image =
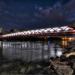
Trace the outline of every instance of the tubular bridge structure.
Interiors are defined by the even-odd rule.
[[[58,38],[62,38],[66,36],[66,37],[70,37],[71,36],[75,37],[74,34],[75,36],[75,29],[72,27],[67,26],[63,26],[61,27],[47,28],[42,29],[30,30],[25,31],[17,32],[6,34],[4,34],[0,36],[0,40],[19,40],[17,39],[21,40],[25,40],[28,39],[28,40],[32,38],[44,38],[45,39],[50,37],[55,38],[53,37]]]

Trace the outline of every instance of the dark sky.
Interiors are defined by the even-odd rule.
[[[31,29],[38,28],[48,27],[52,26],[50,27],[55,26],[59,26],[70,23],[70,22],[75,21],[75,0],[0,0],[0,26],[5,28],[8,29],[16,28],[23,29],[29,29],[33,28]]]

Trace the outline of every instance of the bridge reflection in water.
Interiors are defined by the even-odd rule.
[[[3,42],[3,56],[9,59],[9,60],[16,59],[20,59],[28,62],[31,61],[38,61],[45,60],[49,60],[50,57],[54,57],[59,56],[62,54],[62,48],[57,44],[51,42],[50,44],[50,41],[48,42],[37,41],[35,42],[31,41],[33,42],[27,41],[23,42]]]

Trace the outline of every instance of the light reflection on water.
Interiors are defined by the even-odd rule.
[[[15,58],[20,59],[27,61],[29,61],[38,60],[36,61],[43,59],[47,59],[51,57],[54,57],[59,56],[59,58],[62,54],[62,48],[57,44],[56,46],[55,43],[51,43],[47,44],[49,43],[44,43],[44,44],[40,42],[3,42],[3,55],[6,57],[10,59],[17,59]]]

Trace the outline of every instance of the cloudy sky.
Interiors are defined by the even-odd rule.
[[[16,28],[23,29],[28,29],[41,28],[46,27],[59,26],[67,24],[71,22],[75,21],[75,0],[0,0],[0,26],[5,28],[8,29]]]

